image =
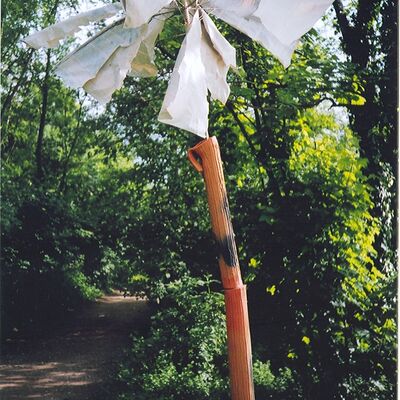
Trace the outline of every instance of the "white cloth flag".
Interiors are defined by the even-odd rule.
[[[290,64],[292,55],[296,47],[301,36],[310,30],[331,4],[334,0],[206,0],[205,7],[216,16],[260,43],[275,56],[279,59],[286,69]]]
[[[209,16],[203,11],[202,14],[203,32],[201,45],[202,57],[202,61],[205,67],[206,72],[207,86],[213,99],[218,100],[225,104],[228,99],[230,92],[230,88],[226,80],[229,67],[236,68],[236,51],[220,33]]]
[[[90,23],[99,21],[108,18],[117,14],[117,13],[123,9],[119,3],[115,3],[87,11],[71,17],[63,21],[50,26],[43,30],[35,33],[23,39],[23,41],[31,47],[38,49],[43,47],[46,48],[53,48],[60,44],[60,40],[61,40],[74,35],[75,33],[80,31],[81,27],[89,25]]]
[[[202,137],[206,137],[207,133],[208,119],[208,110],[206,76],[206,72],[202,61],[201,50],[201,42],[202,38],[201,25],[198,11],[197,11],[189,28],[180,50],[178,56],[168,87],[159,117],[159,121],[178,127],[196,134]]]
[[[140,30],[137,30],[135,37],[130,45],[126,46],[119,46],[103,66],[99,69],[94,78],[86,82],[83,86],[84,89],[101,103],[104,104],[110,101],[113,93],[121,87],[126,76],[131,67],[131,62],[138,52],[143,34]]]
[[[236,51],[219,32],[212,21],[205,12],[201,10],[201,21],[200,17],[200,11],[196,11],[182,46],[172,75],[169,84],[159,117],[160,121],[189,131],[204,138],[208,133],[208,113],[207,90],[211,93],[212,98],[217,99],[224,103],[228,100],[230,89],[226,81],[226,77],[229,67],[236,67]]]
[[[207,9],[208,12],[213,13],[215,11],[219,11],[223,10],[228,13],[233,13],[240,17],[248,17],[256,11],[259,6],[261,0],[204,0],[202,3],[203,8]]]
[[[128,75],[139,77],[152,77],[156,76],[158,72],[157,68],[155,64],[155,43],[164,26],[168,14],[163,14],[165,15],[155,17],[150,21],[147,33],[140,46],[138,52],[136,56],[133,60],[131,64],[131,69]]]
[[[289,45],[286,45],[280,42],[275,36],[271,34],[258,18],[251,14],[247,16],[240,16],[239,13],[233,12],[228,12],[215,7],[212,12],[217,17],[234,27],[261,44],[275,56],[283,64],[285,68],[289,66],[294,49],[297,45],[297,41]]]
[[[254,16],[259,18],[262,23],[279,41],[285,45],[289,45],[296,41],[313,27],[316,22],[320,19],[332,3],[332,0],[278,0],[262,0],[258,8],[254,13]]]
[[[292,55],[301,36],[310,30],[334,0],[190,0],[189,12],[193,17],[174,67],[159,117],[160,121],[192,132],[206,138],[208,127],[208,108],[207,94],[223,103],[227,101],[230,91],[226,78],[229,68],[236,66],[235,50],[219,32],[208,14],[212,14],[257,41],[278,58],[286,68],[290,65]],[[154,61],[156,40],[163,28],[165,21],[183,3],[170,0],[121,0],[122,5],[115,3],[79,14],[49,27],[24,39],[27,44],[33,47],[54,47],[63,39],[76,33],[82,26],[116,15],[123,9],[124,17],[89,40],[59,63],[55,72],[72,88],[82,87],[102,103],[109,102],[114,91],[121,87],[126,76],[144,77],[157,76],[157,69]]]
[[[85,83],[94,78],[100,70],[109,60],[115,51],[120,47],[125,47],[129,46],[134,42],[140,40],[144,33],[142,29],[124,28],[121,20],[96,36],[69,55],[56,66],[56,74],[64,80],[69,87],[76,88],[83,87]]]
[[[146,40],[155,41],[165,21],[153,19],[148,26],[144,25],[139,28],[134,28],[130,29],[131,33],[128,40],[120,44],[110,57],[95,74],[95,77],[85,83],[83,87],[87,92],[97,99],[100,103],[105,104],[110,101],[113,93],[117,90],[121,88],[124,80],[129,71],[136,75],[145,75],[149,76],[152,71],[151,69],[155,67],[152,61],[153,54],[146,44]]]
[[[125,12],[126,12],[125,27],[130,28],[135,28],[149,22],[149,21],[155,14],[159,13],[162,9],[170,4],[172,0],[124,0]]]

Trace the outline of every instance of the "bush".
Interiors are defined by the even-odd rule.
[[[64,311],[86,300],[91,300],[102,294],[94,278],[85,272],[85,266],[91,259],[85,247],[90,238],[91,232],[83,228],[78,216],[74,214],[67,204],[55,196],[39,194],[34,192],[13,211],[11,223],[3,225],[1,257],[2,265],[1,271],[2,285],[2,332],[6,337],[15,328],[19,329],[33,325],[47,322],[59,316]]]
[[[193,278],[187,275],[166,285],[164,296],[161,300],[161,309],[153,316],[150,331],[147,337],[134,338],[129,359],[120,372],[120,378],[127,383],[127,393],[120,398],[172,400],[181,399],[225,399],[228,389],[226,357],[225,340],[225,323],[223,311],[223,296],[218,293],[214,293],[209,290],[210,281],[208,277],[204,280]]]
[[[294,385],[294,381],[291,370],[288,368],[280,368],[276,376],[271,369],[271,365],[269,361],[263,362],[259,360],[255,360],[253,364],[253,369],[256,398],[261,400],[272,399],[276,400],[281,399],[293,399],[298,397],[289,395],[290,387]]]
[[[81,270],[82,258],[84,257],[79,257],[77,261],[65,269],[65,282],[64,286],[72,291],[76,292],[75,297],[81,298],[84,300],[94,300],[102,295],[102,291],[94,285],[90,283],[88,278]]]
[[[152,318],[150,330],[146,337],[135,337],[126,361],[120,371],[119,377],[126,385],[125,393],[121,396],[121,400],[151,400],[155,399],[168,400],[190,399],[195,400],[211,399],[220,400],[229,399],[229,389],[226,341],[226,333],[223,294],[210,291],[210,286],[213,282],[207,275],[203,280],[186,275],[163,286],[164,291],[157,291],[160,301],[159,310]],[[254,376],[257,393],[265,399],[285,393],[293,380],[289,369],[282,369],[276,377],[271,370],[269,362],[254,361]]]

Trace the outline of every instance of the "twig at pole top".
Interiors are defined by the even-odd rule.
[[[185,23],[188,27],[191,23],[192,21],[192,16],[191,9],[195,9],[196,11],[199,6],[199,0],[187,0],[179,1],[177,0],[178,5],[179,7],[179,2],[183,8],[183,14],[185,21]]]
[[[189,10],[189,0],[184,0],[184,17],[186,25],[190,25],[191,21],[191,18]]]

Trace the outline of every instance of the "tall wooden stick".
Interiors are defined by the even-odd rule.
[[[230,376],[231,392],[232,400],[254,400],[254,391],[252,373],[252,366],[251,343],[247,304],[246,287],[242,281],[230,213],[218,141],[214,136],[202,141],[194,147],[189,150],[188,155],[189,159],[198,172],[202,173],[205,182],[212,227],[220,252],[219,264],[222,283],[224,288],[226,312],[228,344],[228,353]]]

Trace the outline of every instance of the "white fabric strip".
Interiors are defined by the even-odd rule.
[[[241,31],[253,39],[257,41],[278,58],[285,68],[289,66],[291,61],[292,55],[296,47],[301,36],[309,30],[325,12],[328,7],[332,4],[333,0],[220,0],[207,0],[204,4],[207,10],[230,25]]]
[[[164,25],[164,20],[160,18],[151,20],[149,25],[145,24],[137,30],[138,34],[133,43],[128,46],[118,48],[101,68],[94,78],[85,83],[83,87],[87,92],[97,99],[100,103],[104,104],[110,101],[113,93],[122,87],[124,80],[130,70],[132,75],[139,76],[152,76],[157,73],[157,69],[154,64],[154,44]]]
[[[213,13],[213,10],[223,10],[229,13],[234,13],[240,17],[248,17],[252,15],[257,9],[261,0],[204,0],[201,4],[204,9],[209,13]]]
[[[296,41],[313,27],[316,22],[320,19],[333,2],[333,0],[261,0],[259,7],[254,13],[254,16],[259,18],[263,25],[283,44],[289,45]]]
[[[121,20],[120,22],[103,31],[68,56],[58,64],[55,70],[56,74],[69,86],[73,88],[83,87],[85,83],[94,78],[102,67],[119,47],[127,47],[142,37],[143,33],[141,29],[124,28]]]
[[[192,23],[189,28],[181,48],[173,71],[159,116],[159,121],[186,130],[204,138],[207,137],[208,125],[208,114],[209,110],[207,98],[206,72],[202,61],[201,48],[202,29],[198,10],[193,18]]]
[[[82,26],[86,26],[93,22],[99,21],[116,15],[116,14],[123,9],[119,3],[115,3],[87,11],[71,17],[63,21],[50,26],[23,39],[26,44],[36,49],[43,48],[55,48],[60,42],[62,40],[73,35],[80,30]]]
[[[126,12],[125,27],[132,28],[138,27],[150,21],[150,19],[171,3],[171,0],[124,0],[125,12]]]
[[[132,60],[137,54],[143,38],[141,35],[138,35],[131,45],[124,47],[118,47],[118,48],[101,68],[93,79],[90,80],[83,85],[84,89],[101,103],[104,104],[110,101],[113,93],[121,87],[126,76],[131,67]]]
[[[166,17],[169,15],[164,13],[161,17],[161,15],[153,18],[150,22],[148,27],[147,32],[140,46],[138,53],[132,61],[130,72],[127,74],[131,76],[142,77],[153,77],[157,75],[158,71],[154,61],[155,55],[155,43],[164,26]]]
[[[226,11],[222,9],[215,8],[211,11],[214,15],[258,42],[275,56],[286,68],[290,65],[292,54],[297,44],[297,41],[289,45],[285,45],[272,35],[262,23],[259,19],[251,15],[249,16],[240,16],[241,13]]]
[[[230,94],[230,88],[226,80],[228,71],[230,67],[236,68],[236,51],[221,34],[208,15],[202,10],[202,23],[203,31],[201,45],[201,49],[202,61],[206,71],[207,87],[211,94],[211,97],[220,101],[225,104]]]

